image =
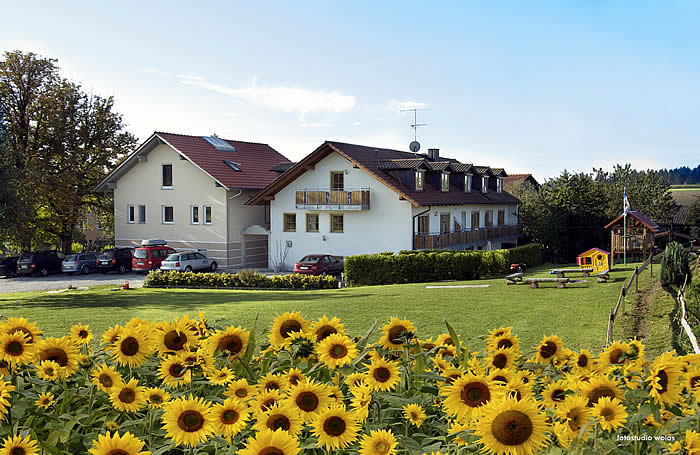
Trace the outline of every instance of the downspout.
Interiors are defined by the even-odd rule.
[[[413,232],[412,239],[412,244],[414,251],[416,246],[415,243],[416,228],[415,223],[417,217],[429,212],[431,210],[431,206],[427,206],[429,207],[424,211],[417,214],[412,217],[412,228]]]

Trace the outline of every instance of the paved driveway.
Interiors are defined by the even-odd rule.
[[[34,276],[28,277],[20,277],[10,278],[0,277],[0,293],[49,290],[56,289],[63,289],[71,285],[75,287],[82,286],[90,286],[110,284],[119,285],[123,285],[128,279],[130,287],[141,287],[145,276],[144,274],[138,274],[131,272],[123,274],[112,272],[107,274],[93,273],[86,275],[69,275],[61,273],[55,274],[51,274],[45,277]]]

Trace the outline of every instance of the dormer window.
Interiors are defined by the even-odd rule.
[[[503,188],[503,179],[500,177],[498,177],[496,181],[497,185],[497,192],[500,193],[502,192]]]
[[[487,189],[489,180],[489,177],[487,176],[482,176],[482,185],[481,192],[483,193],[487,193]]]
[[[415,173],[415,190],[418,191],[423,191],[424,189],[424,171],[420,170],[416,170]]]
[[[443,172],[441,175],[441,191],[446,192],[450,191],[449,190],[449,177],[450,173],[448,172]]]
[[[470,174],[466,174],[464,177],[464,191],[466,192],[470,192],[472,187],[472,175]]]

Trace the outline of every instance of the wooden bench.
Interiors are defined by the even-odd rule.
[[[582,273],[584,277],[589,277],[591,272],[593,271],[593,268],[570,268],[566,269],[553,269],[550,273],[556,273],[558,278],[564,278],[566,274],[573,274]]]
[[[609,270],[607,270],[601,272],[596,275],[597,277],[597,282],[600,283],[607,283],[609,279]]]
[[[587,280],[572,280],[568,278],[528,278],[524,281],[529,284],[531,288],[535,289],[539,287],[539,283],[547,283],[552,282],[556,283],[556,288],[565,288],[567,284],[576,284],[587,283]]]
[[[518,282],[522,282],[523,277],[524,273],[520,272],[517,273],[514,273],[505,277],[507,286],[508,285],[514,285],[518,283]]]

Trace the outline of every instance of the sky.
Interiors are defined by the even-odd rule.
[[[5,2],[0,8],[0,51],[19,50],[57,59],[63,76],[80,83],[86,92],[112,97],[128,128],[141,142],[156,131],[220,137],[268,144],[295,162],[328,140],[405,150],[414,137],[412,113],[400,110],[420,107],[417,137],[422,149],[440,148],[440,154],[466,163],[505,168],[507,173],[531,173],[540,181],[558,176],[563,170],[589,172],[594,168],[611,169],[617,163],[629,163],[639,170],[699,165],[700,156],[700,1],[501,1],[497,2],[327,1],[209,1]]]

